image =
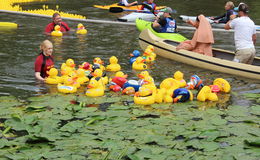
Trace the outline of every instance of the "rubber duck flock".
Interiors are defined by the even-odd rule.
[[[118,58],[114,56],[110,57],[108,66],[104,66],[104,62],[98,57],[94,58],[93,63],[84,62],[76,69],[76,65],[73,59],[67,59],[65,63],[62,63],[60,70],[60,76],[58,76],[58,69],[52,67],[48,72],[49,76],[44,80],[48,84],[56,84],[59,92],[64,93],[75,93],[80,86],[86,87],[85,96],[94,97],[104,96],[106,91],[120,92],[127,95],[133,96],[134,102],[135,104],[146,105],[150,105],[156,103],[173,103],[191,101],[195,98],[191,90],[199,90],[196,99],[199,101],[218,101],[218,92],[228,93],[231,89],[229,82],[222,78],[215,79],[211,85],[204,85],[202,79],[197,75],[192,75],[188,83],[187,84],[184,78],[184,74],[180,71],[176,71],[172,77],[165,78],[160,84],[158,88],[155,84],[154,79],[146,69],[148,69],[149,63],[154,63],[156,56],[154,52],[153,46],[148,46],[143,55],[140,55],[140,52],[136,50],[131,55],[129,63],[133,65],[131,69],[141,71],[137,76],[140,80],[127,79],[127,75],[121,71],[121,67],[118,63]],[[110,72],[115,76],[108,77],[105,72]]]

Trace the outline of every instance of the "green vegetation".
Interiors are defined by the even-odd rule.
[[[14,97],[8,96],[0,97],[0,137],[0,159],[12,159],[19,160],[30,159],[37,160],[46,159],[65,160],[63,159],[74,160],[88,159],[117,160],[121,159],[130,160],[140,160],[144,159],[163,160],[165,159],[170,160],[176,159],[181,160],[191,159],[202,160],[206,159],[217,160],[253,160],[260,159],[260,123],[259,119],[260,115],[259,94],[248,94],[243,97],[250,99],[252,103],[251,107],[232,105],[224,108],[222,107],[206,107],[207,103],[203,103],[195,101],[187,103],[177,104],[157,104],[150,106],[139,106],[133,104],[132,97],[126,96],[119,97],[112,94],[107,97],[95,98],[90,98],[83,96],[55,94],[29,98],[27,101],[21,101]]]

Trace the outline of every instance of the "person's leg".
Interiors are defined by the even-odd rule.
[[[251,55],[248,60],[247,63],[248,64],[252,64],[255,57],[256,52],[254,48],[252,48],[250,49]]]
[[[250,50],[248,49],[240,49],[242,50],[237,50],[234,58],[233,61],[240,63],[247,63],[249,59],[251,56]]]

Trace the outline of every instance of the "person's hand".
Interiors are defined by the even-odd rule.
[[[189,19],[185,22],[192,25],[194,23]]]
[[[155,18],[156,21],[158,22],[158,21],[160,18],[161,17],[157,15]]]
[[[214,23],[219,23],[219,21],[217,20],[215,20]]]
[[[209,19],[213,20],[215,18],[213,17],[209,17]]]

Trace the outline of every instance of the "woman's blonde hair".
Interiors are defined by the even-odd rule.
[[[232,1],[228,1],[226,4],[230,6],[232,10],[234,7],[234,3]]]
[[[40,45],[40,50],[42,50],[48,46],[50,45],[53,46],[51,41],[48,40],[44,40]]]

